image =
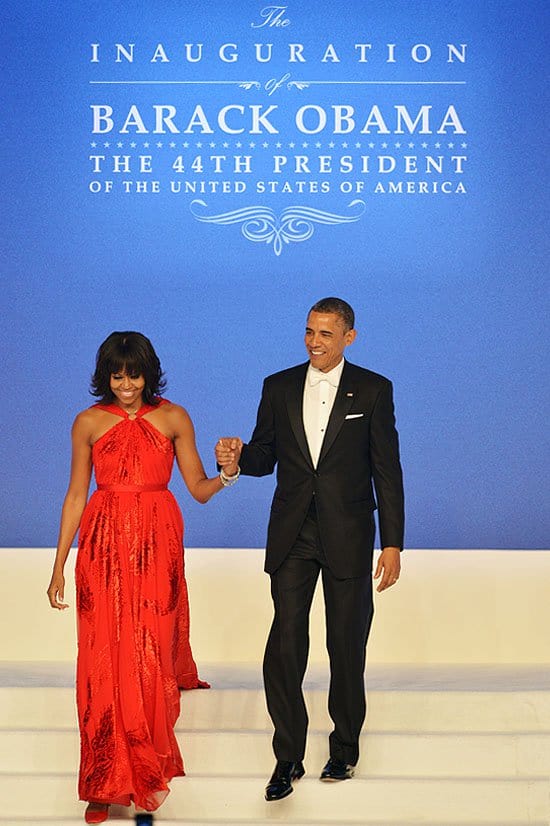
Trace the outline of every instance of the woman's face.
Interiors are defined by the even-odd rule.
[[[142,396],[145,385],[145,380],[142,375],[136,376],[130,376],[124,369],[119,372],[111,374],[110,383],[110,388],[116,400],[122,408],[126,408],[137,409],[142,404]]]

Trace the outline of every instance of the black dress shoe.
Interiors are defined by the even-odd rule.
[[[293,792],[292,781],[301,778],[305,772],[302,762],[277,761],[274,771],[265,790],[265,800],[270,801],[282,799]]]
[[[153,826],[153,815],[150,813],[136,813],[135,820],[136,826]]]
[[[323,769],[320,776],[320,780],[328,782],[340,781],[350,779],[354,776],[354,767],[345,762],[331,757],[326,764]]]

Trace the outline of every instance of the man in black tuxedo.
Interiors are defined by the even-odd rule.
[[[274,616],[264,658],[264,681],[268,708],[274,725],[273,749],[278,762],[266,789],[266,800],[277,800],[292,792],[292,781],[302,776],[308,718],[301,685],[307,664],[309,612],[319,572],[323,583],[330,668],[329,711],[335,726],[329,738],[330,758],[321,773],[321,780],[343,780],[351,777],[359,755],[359,737],[366,711],[364,680],[366,644],[373,614],[372,563],[375,527],[373,511],[377,508],[382,552],[374,576],[379,579],[378,592],[392,586],[399,579],[404,520],[403,486],[390,380],[344,360],[343,353],[356,337],[353,309],[342,299],[327,298],[315,303],[308,315],[305,340],[310,362],[273,374],[265,380],[255,429],[248,445],[232,437],[219,440],[215,453],[223,471],[235,472],[237,460],[242,474],[260,476],[272,473],[277,464],[277,484],[272,503],[267,538],[265,570],[270,574]]]

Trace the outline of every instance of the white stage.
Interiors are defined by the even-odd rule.
[[[398,586],[378,598],[368,654],[367,680],[369,708],[357,778],[342,784],[320,784],[316,777],[327,756],[326,657],[324,652],[322,602],[318,593],[312,619],[312,644],[306,691],[311,722],[305,777],[287,800],[266,804],[262,789],[272,769],[271,730],[261,690],[261,658],[271,616],[268,577],[262,572],[263,554],[257,550],[190,549],[185,557],[191,604],[191,637],[201,676],[212,683],[212,690],[184,693],[178,732],[188,777],[172,782],[172,792],[155,819],[165,824],[256,824],[274,821],[292,824],[429,824],[433,826],[548,824],[550,815],[550,613],[550,551],[406,551],[403,557],[403,574]],[[0,549],[0,613],[3,629],[0,668],[0,825],[82,824],[83,805],[75,799],[78,746],[73,691],[75,619],[71,564],[67,568],[69,612],[52,612],[45,596],[54,551],[43,549]]]

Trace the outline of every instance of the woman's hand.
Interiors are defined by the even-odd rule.
[[[59,610],[63,610],[69,607],[68,605],[63,602],[64,598],[65,580],[63,573],[54,570],[47,592],[51,607]]]

